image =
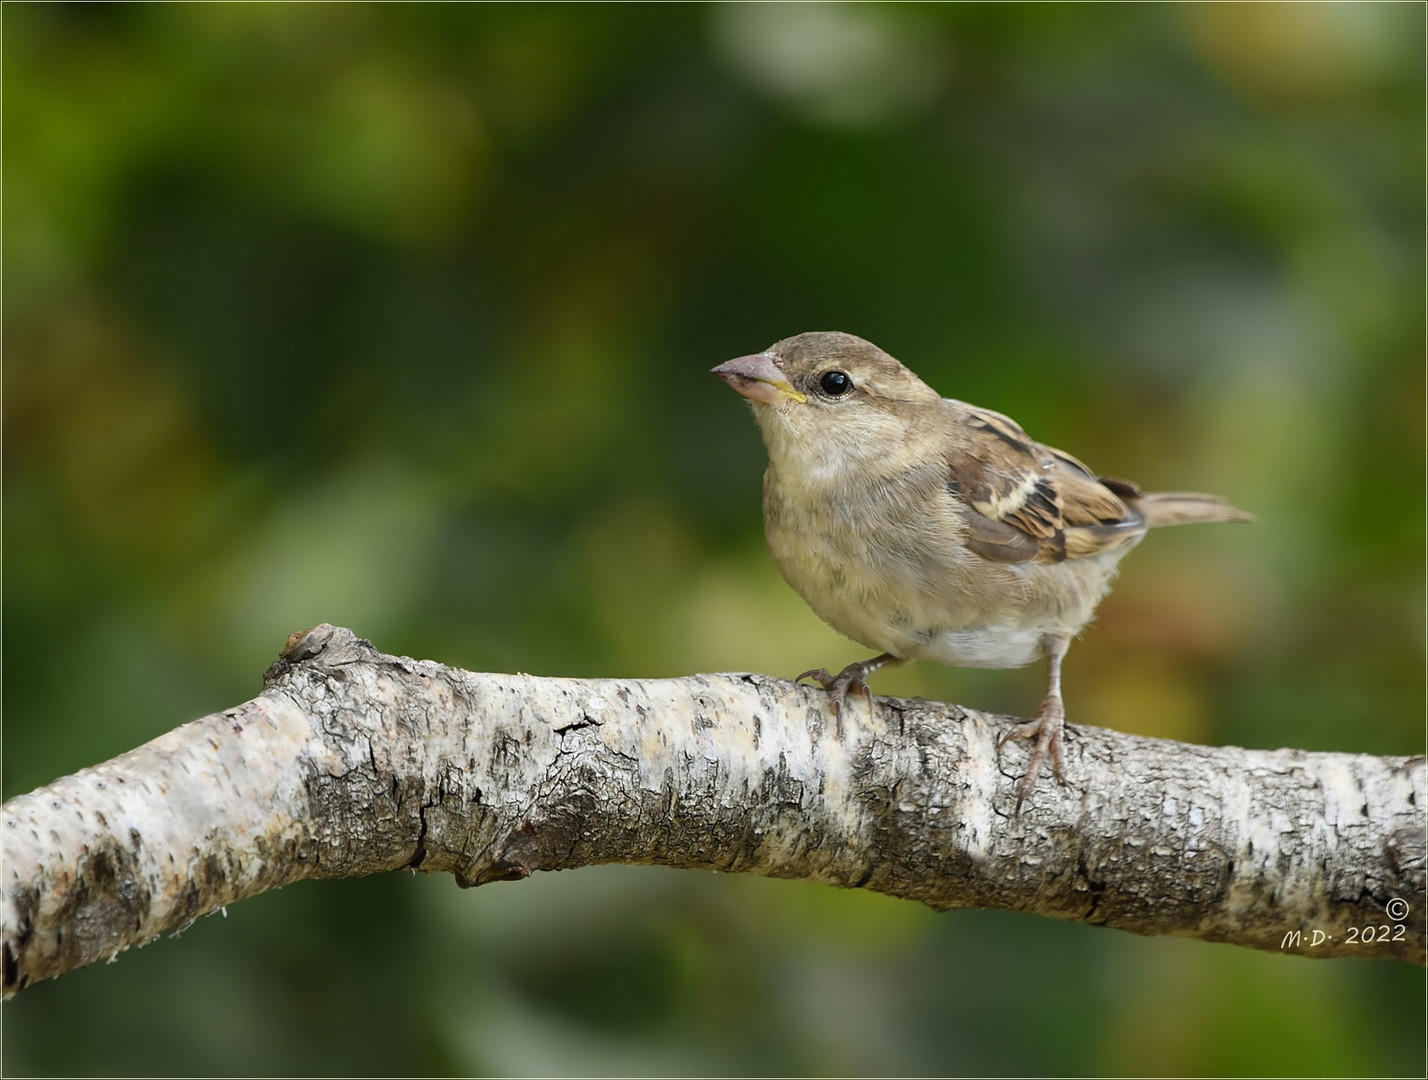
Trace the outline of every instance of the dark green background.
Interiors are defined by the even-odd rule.
[[[758,505],[763,453],[745,405],[706,369],[803,329],[844,329],[878,341],[945,393],[1008,412],[1043,439],[1148,487],[1218,490],[1260,516],[1254,527],[1172,530],[1144,544],[1066,669],[1070,720],[1209,743],[1404,754],[1423,751],[1423,30],[1420,4],[673,6],[5,5],[4,33],[5,794],[12,796],[250,696],[289,632],[324,620],[350,626],[385,649],[477,669],[634,676],[838,666],[866,652],[827,630],[778,579],[762,548]],[[446,877],[307,883],[246,902],[136,953],[28,990],[4,1008],[5,1073],[1423,1074],[1423,971],[1372,959],[1320,962],[994,913],[937,913],[880,896],[750,878],[611,866],[462,892]],[[958,672],[924,664],[877,676],[877,688],[1024,714],[1040,697],[1045,672]]]

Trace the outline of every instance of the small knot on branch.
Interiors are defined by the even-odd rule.
[[[314,666],[327,671],[354,663],[376,661],[381,655],[369,640],[360,638],[350,629],[323,623],[306,630],[294,632],[287,640],[278,658],[264,673],[264,687],[270,688],[301,665]]]

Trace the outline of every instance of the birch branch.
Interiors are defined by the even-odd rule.
[[[1043,780],[1017,818],[1012,787],[1026,764],[1024,747],[994,748],[1010,721],[938,703],[879,698],[871,711],[859,698],[836,724],[823,691],[760,675],[697,675],[664,680],[570,679],[474,673],[382,654],[349,630],[323,625],[291,639],[257,699],[178,728],[133,751],[8,802],[0,810],[0,930],[4,995],[151,940],[243,898],[305,878],[340,878],[401,869],[451,872],[463,887],[600,863],[646,863],[812,880],[885,892],[943,909],[993,906],[1152,934],[1172,934],[1321,957],[1364,954],[1424,963],[1424,758],[1199,747],[1089,727],[1068,729],[1068,787]]]

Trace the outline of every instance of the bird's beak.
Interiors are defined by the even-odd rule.
[[[711,372],[719,377],[739,393],[752,401],[775,405],[790,400],[801,403],[806,401],[806,396],[794,389],[769,352],[731,359],[713,368]]]

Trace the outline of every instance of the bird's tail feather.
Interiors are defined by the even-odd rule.
[[[1249,522],[1254,520],[1253,515],[1234,507],[1218,496],[1189,492],[1159,492],[1142,494],[1137,504],[1149,528],[1194,523]]]

